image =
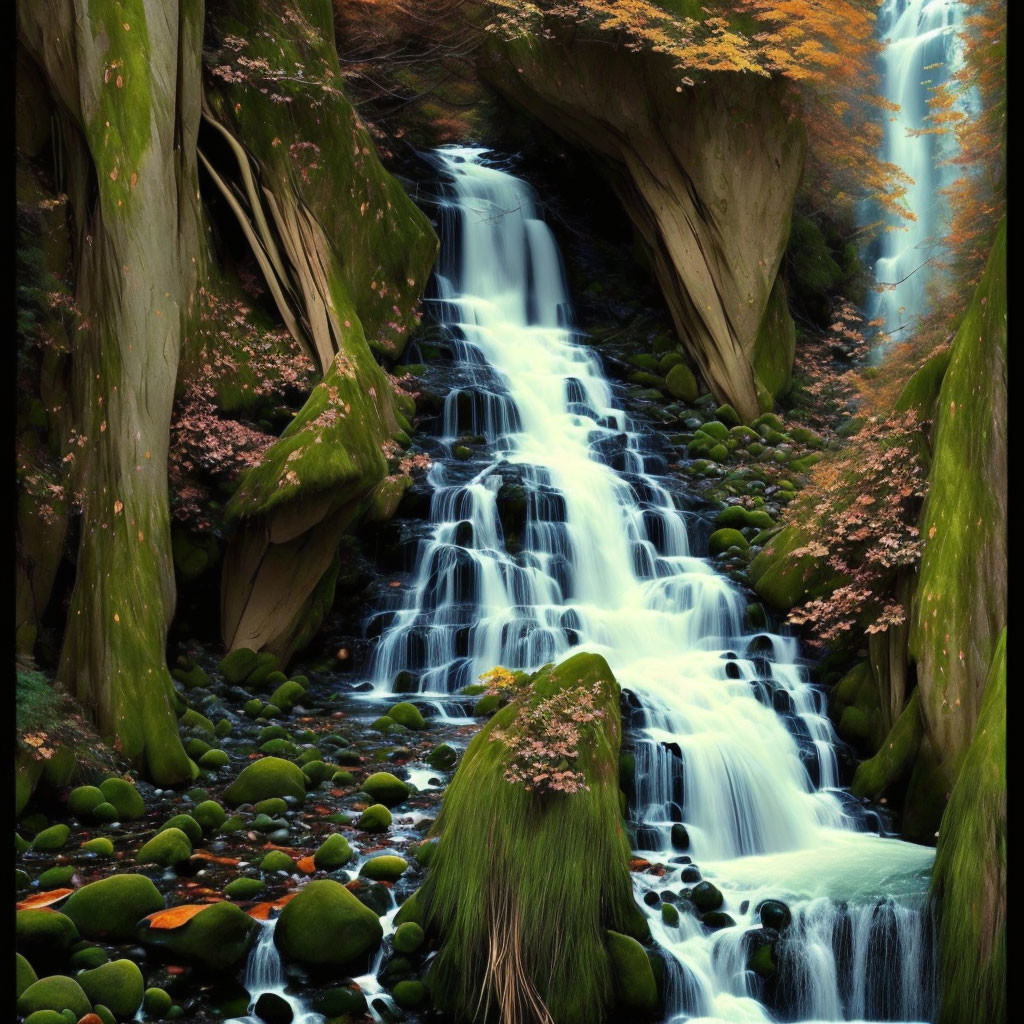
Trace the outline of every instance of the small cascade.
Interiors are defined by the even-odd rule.
[[[636,874],[633,885],[666,957],[667,1020],[928,1020],[933,1013],[931,923],[923,907],[934,850],[884,837],[857,802],[842,789],[824,693],[811,681],[795,638],[745,629],[746,597],[701,555],[701,525],[669,477],[657,436],[625,415],[595,356],[576,341],[559,253],[529,185],[498,167],[481,148],[447,147],[432,156],[445,178],[441,266],[437,276],[436,318],[447,332],[459,383],[446,398],[428,481],[432,491],[430,521],[416,542],[410,579],[370,617],[372,700],[411,690],[455,716],[451,695],[497,664],[531,670],[582,649],[604,655],[623,688],[637,773],[631,802],[636,854],[666,866],[664,876]],[[783,981],[767,984],[747,966],[763,900],[784,900],[793,918],[776,947]],[[721,891],[722,928],[703,922],[682,892],[703,878]],[[458,458],[454,449],[467,434],[481,438],[485,455]],[[679,921],[663,919],[661,905],[676,903]]]
[[[287,983],[282,962],[274,940],[277,918],[261,921],[261,930],[257,941],[248,958],[243,983],[250,997],[247,1016],[231,1020],[227,1024],[265,1024],[255,1012],[260,996],[275,995],[288,1004],[292,1012],[292,1024],[323,1024],[325,1019],[322,1015],[308,1010],[300,998],[287,992]]]
[[[899,105],[899,112],[887,116],[881,158],[903,169],[914,181],[905,199],[916,218],[883,235],[874,274],[877,284],[891,286],[877,294],[872,315],[882,319],[887,332],[897,341],[906,340],[923,309],[930,272],[928,261],[939,255],[944,211],[940,193],[957,175],[957,169],[941,165],[950,155],[948,142],[933,134],[916,134],[927,127],[928,102],[933,90],[957,70],[963,58],[957,34],[962,28],[964,13],[960,0],[883,0],[878,16],[879,37],[884,43],[880,69],[883,94],[888,101]]]

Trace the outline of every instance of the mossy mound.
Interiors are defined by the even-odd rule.
[[[143,944],[161,948],[213,972],[230,971],[243,962],[259,926],[234,904],[225,901],[212,904],[176,929],[153,929],[144,921],[137,930],[137,937]]]
[[[310,883],[284,907],[275,930],[274,940],[284,958],[308,965],[344,965],[367,953],[381,941],[383,931],[378,917],[342,885],[331,880],[318,880]]]
[[[237,806],[244,803],[255,803],[266,798],[291,796],[301,800],[305,798],[305,779],[301,769],[293,763],[277,757],[267,756],[247,766],[224,792],[224,798],[230,805]]]
[[[361,788],[377,802],[391,808],[403,802],[411,793],[410,787],[392,774],[387,772],[379,772],[371,775],[363,782]]]
[[[219,828],[225,821],[227,817],[226,813],[216,801],[204,800],[195,807],[191,815],[199,824],[204,832],[212,832]]]
[[[334,834],[326,839],[314,854],[314,863],[317,869],[330,871],[341,867],[353,858],[353,849],[345,837],[339,834]]]
[[[650,1015],[657,1009],[659,1001],[658,989],[649,957],[641,944],[632,937],[609,930],[607,934],[607,948],[611,963],[616,1004],[622,1008]]]
[[[63,907],[63,911],[77,926],[82,935],[89,938],[130,939],[134,937],[137,923],[146,916],[164,908],[164,899],[149,878],[138,874],[121,874],[102,879],[84,886],[71,895]]]
[[[423,929],[419,924],[409,921],[399,926],[394,933],[393,942],[394,949],[400,953],[408,954],[416,952],[424,942],[425,937]]]
[[[142,1003],[145,989],[142,973],[135,963],[125,958],[104,964],[92,970],[82,971],[76,979],[91,1002],[103,1004],[118,1018],[129,1019],[135,1015]]]
[[[389,709],[388,716],[394,721],[410,729],[419,730],[426,728],[426,723],[420,710],[413,704],[409,702],[400,702]]]
[[[749,577],[752,587],[761,599],[775,611],[787,612],[805,598],[821,596],[835,587],[839,583],[823,557],[806,552],[809,539],[796,525],[787,525],[760,551],[750,564]]]
[[[558,1024],[588,1024],[603,1019],[613,1000],[612,964],[606,944],[606,928],[647,939],[647,922],[634,903],[628,868],[630,852],[621,817],[618,782],[620,730],[619,688],[605,660],[597,655],[579,654],[536,674],[518,699],[499,711],[472,740],[448,789],[432,834],[441,836],[424,884],[403,906],[395,921],[416,920],[442,943],[432,971],[432,991],[443,994],[445,1010],[472,1016],[481,992],[515,991],[516,980],[492,975],[489,964],[493,941],[515,950],[521,970],[518,984],[532,984]],[[589,787],[573,793],[534,793],[504,778],[510,751],[504,736],[516,728],[520,707],[575,694],[590,696],[603,716],[589,728],[576,765]],[[491,926],[499,913],[509,924],[497,934]]]
[[[392,820],[392,814],[387,807],[381,804],[374,804],[363,811],[356,823],[356,827],[369,832],[385,831],[391,824]]]
[[[59,1012],[70,1009],[76,1016],[76,1020],[90,1012],[92,1008],[89,999],[77,981],[67,977],[56,975],[40,979],[28,987],[17,1000],[17,1009],[20,1014],[28,1015],[40,1011],[49,1010]]]
[[[381,855],[368,860],[360,867],[360,875],[378,881],[394,882],[408,869],[408,863],[404,858],[391,855]]]
[[[269,698],[269,703],[283,710],[288,711],[300,701],[305,694],[305,690],[299,683],[292,680],[287,680],[279,685]]]
[[[16,998],[21,996],[23,992],[38,979],[35,971],[27,959],[19,952],[15,952],[16,962],[15,993]]]
[[[70,833],[69,827],[63,824],[56,824],[40,831],[32,841],[31,846],[33,850],[48,852],[60,850],[66,843]]]
[[[185,814],[178,814],[169,819],[158,831],[162,832],[174,828],[184,832],[191,844],[196,845],[202,842],[203,834],[202,826],[193,816]]]
[[[112,777],[103,781],[99,787],[107,802],[114,806],[121,820],[134,820],[141,817],[145,814],[145,803],[133,784],[121,778]]]
[[[264,890],[265,885],[260,879],[245,877],[235,879],[224,887],[224,895],[233,900],[250,900]]]
[[[16,946],[35,964],[49,963],[62,958],[73,944],[79,940],[79,931],[73,919],[65,914],[47,908],[18,910],[16,914]]]
[[[745,537],[737,529],[723,528],[712,533],[708,542],[709,551],[713,554],[719,554],[727,551],[731,548],[735,547],[744,552],[748,549],[749,545]]]
[[[81,820],[88,820],[97,806],[105,802],[106,798],[100,789],[94,786],[81,786],[72,790],[68,797],[68,809],[70,813]]]
[[[271,873],[273,872],[284,871],[290,874],[297,870],[294,860],[287,854],[279,850],[272,850],[265,855],[260,863],[260,869],[265,872]]]
[[[136,857],[136,862],[140,864],[152,863],[169,866],[188,860],[192,853],[192,846],[188,836],[180,829],[172,827],[159,832],[140,849]]]

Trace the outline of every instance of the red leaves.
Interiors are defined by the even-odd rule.
[[[237,858],[227,857],[215,855],[202,850],[196,850],[192,855],[190,860],[201,860],[213,863],[230,866],[237,866],[241,861]]]
[[[144,918],[142,922],[153,930],[173,930],[181,927],[188,923],[191,919],[212,905],[211,901],[199,904],[184,904],[157,912]]]

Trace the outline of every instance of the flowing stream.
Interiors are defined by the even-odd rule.
[[[960,0],[884,0],[879,11],[879,38],[884,42],[880,70],[884,97],[901,108],[886,119],[882,159],[901,168],[913,180],[905,200],[916,219],[888,232],[881,238],[881,253],[875,265],[876,283],[892,286],[877,294],[873,315],[882,318],[887,332],[897,341],[905,341],[923,310],[931,269],[928,261],[939,255],[944,204],[939,193],[958,175],[958,168],[943,165],[951,154],[949,142],[934,134],[915,134],[927,127],[928,102],[935,88],[959,68],[963,58],[957,34],[962,28],[964,13]]]
[[[418,546],[410,585],[372,616],[367,634],[377,639],[370,671],[377,696],[413,689],[445,711],[451,694],[494,666],[534,668],[582,649],[604,655],[630,700],[638,782],[632,808],[637,854],[668,866],[664,877],[634,874],[637,900],[706,879],[718,886],[736,926],[711,930],[690,912],[669,927],[657,906],[646,908],[668,964],[666,1021],[929,1020],[933,1015],[932,932],[923,903],[934,850],[877,835],[877,823],[837,786],[837,765],[824,696],[810,681],[794,638],[744,631],[746,598],[700,555],[701,524],[666,477],[657,437],[622,412],[595,356],[576,341],[559,251],[529,185],[503,170],[481,148],[449,147],[432,154],[446,185],[437,318],[450,335],[460,383],[446,398],[441,442],[453,456],[436,460],[427,477],[433,492],[429,530]],[[759,926],[757,904],[768,897],[786,901],[794,917],[778,947],[788,983],[769,992],[748,966],[744,932]],[[522,526],[506,537],[500,514],[503,489],[522,500]],[[464,435],[481,435],[488,455],[461,460],[455,447]]]

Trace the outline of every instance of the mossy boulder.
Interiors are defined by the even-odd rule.
[[[275,942],[284,958],[308,965],[344,965],[364,955],[380,943],[383,931],[378,917],[342,885],[331,879],[312,881],[283,908],[274,935]]]
[[[133,784],[127,780],[116,777],[110,777],[102,782],[99,787],[105,798],[106,802],[114,806],[117,811],[120,820],[134,820],[141,817],[145,814],[145,803]]]
[[[429,765],[437,770],[447,770],[453,767],[458,759],[458,752],[447,743],[441,743],[433,748],[428,755],[426,760]]]
[[[79,974],[76,979],[91,1002],[104,1004],[119,1019],[129,1019],[135,1015],[142,1003],[145,989],[143,977],[139,967],[131,960],[119,959]]]
[[[695,886],[691,893],[690,898],[699,911],[703,913],[719,910],[723,903],[723,897],[721,892],[712,882],[702,881]]]
[[[822,556],[807,551],[810,538],[806,532],[794,525],[787,525],[758,553],[749,566],[750,583],[757,594],[772,610],[785,613],[806,598],[820,597],[834,589],[840,582]]]
[[[104,948],[98,946],[86,946],[73,953],[70,959],[70,966],[76,970],[82,970],[93,969],[109,962],[111,958]]]
[[[371,775],[362,783],[362,789],[377,802],[391,808],[403,802],[411,793],[410,787],[391,773],[385,772],[379,772]]]
[[[159,832],[142,847],[136,856],[136,862],[142,864],[153,863],[169,866],[188,860],[192,853],[192,846],[188,836],[179,828],[171,827]]]
[[[228,766],[230,762],[229,755],[224,751],[220,749],[210,749],[201,755],[198,762],[200,768],[210,771],[215,771]]]
[[[293,680],[287,680],[279,685],[269,698],[269,703],[283,710],[289,710],[299,702],[305,694],[305,689],[297,682]]]
[[[230,971],[243,962],[258,929],[258,924],[233,903],[222,901],[211,905],[176,929],[153,929],[144,921],[137,930],[137,938],[145,945],[157,946],[214,972]]]
[[[27,988],[17,1000],[17,1009],[19,1014],[27,1015],[40,1011],[49,1010],[59,1012],[70,1009],[76,1016],[76,1020],[91,1011],[92,1007],[88,997],[77,981],[68,977],[56,975],[39,979]]]
[[[66,843],[71,830],[65,824],[56,824],[40,831],[32,841],[31,848],[38,851],[51,852],[62,849]]]
[[[15,991],[16,998],[21,996],[23,992],[38,980],[37,975],[35,971],[27,959],[19,952],[15,952],[16,962]]]
[[[690,403],[697,401],[698,391],[696,380],[691,370],[683,362],[676,362],[667,372],[665,378],[665,385],[673,398]]]
[[[649,1015],[657,1010],[659,999],[657,985],[648,955],[642,945],[632,937],[609,930],[607,934],[607,947],[610,960],[616,1002],[620,1007]]]
[[[384,831],[391,825],[392,815],[388,808],[382,804],[373,804],[362,812],[356,823],[356,827],[364,831],[373,832]]]
[[[16,946],[28,957],[37,964],[60,960],[81,936],[73,919],[63,913],[45,908],[19,910],[16,914]]]
[[[397,880],[408,868],[408,863],[404,858],[392,855],[382,855],[370,859],[363,863],[360,869],[360,875],[376,881],[385,881],[392,882]]]
[[[100,804],[105,802],[106,798],[101,790],[94,786],[80,786],[70,792],[67,805],[70,813],[81,820],[88,820],[92,815],[93,810]]]
[[[158,1020],[164,1018],[173,1005],[172,997],[163,989],[156,987],[152,987],[145,990],[143,1000],[143,1008],[147,1017]]]
[[[268,873],[284,871],[290,874],[297,870],[294,860],[287,854],[279,850],[272,850],[265,855],[260,863],[260,869]]]
[[[111,840],[106,837],[97,837],[83,842],[81,848],[87,852],[96,854],[100,856],[111,856],[114,851],[114,846]]]
[[[228,653],[218,664],[218,669],[228,682],[236,685],[242,683],[256,667],[258,656],[256,652],[248,648],[240,647]]]
[[[211,833],[217,830],[226,821],[227,814],[218,802],[211,800],[203,800],[193,810],[191,815],[199,824],[204,832]]]
[[[725,528],[716,530],[710,537],[708,541],[709,551],[713,554],[718,554],[728,551],[731,547],[736,547],[743,551],[747,551],[749,544],[745,537],[736,529]]]
[[[409,702],[400,702],[389,709],[388,716],[394,721],[410,729],[419,730],[426,728],[426,723],[420,710],[413,704]]]
[[[75,923],[82,935],[89,938],[130,939],[134,937],[137,923],[146,916],[164,908],[164,899],[148,877],[137,874],[119,874],[86,885],[71,895],[63,906],[63,912]]]
[[[414,953],[422,946],[425,937],[423,929],[419,924],[409,921],[399,926],[394,933],[393,942],[394,949],[399,953],[408,954]]]
[[[303,801],[305,794],[305,778],[300,768],[293,763],[277,757],[267,756],[247,766],[224,792],[224,798],[230,805],[237,806],[244,803],[255,803],[266,798],[291,796]]]
[[[203,836],[202,826],[193,816],[185,814],[178,814],[169,819],[158,831],[162,832],[174,828],[184,832],[191,844],[195,845],[201,843]]]
[[[41,873],[38,879],[38,885],[40,889],[45,890],[67,887],[70,883],[76,871],[75,865],[68,865],[54,866]]]
[[[250,900],[264,890],[265,884],[259,879],[247,877],[240,877],[227,884],[222,892],[229,898],[235,900]]]
[[[429,1001],[429,993],[425,984],[416,980],[407,979],[398,982],[391,991],[396,1003],[404,1009],[414,1010],[424,1007]]]
[[[341,867],[353,858],[353,849],[345,837],[339,834],[334,834],[327,838],[321,845],[314,854],[314,863],[317,869],[331,871]]]
[[[716,525],[721,528],[731,528],[739,530],[745,527],[755,528],[761,530],[770,528],[775,525],[770,515],[762,510],[749,510],[738,505],[733,505],[721,511],[716,518]]]

